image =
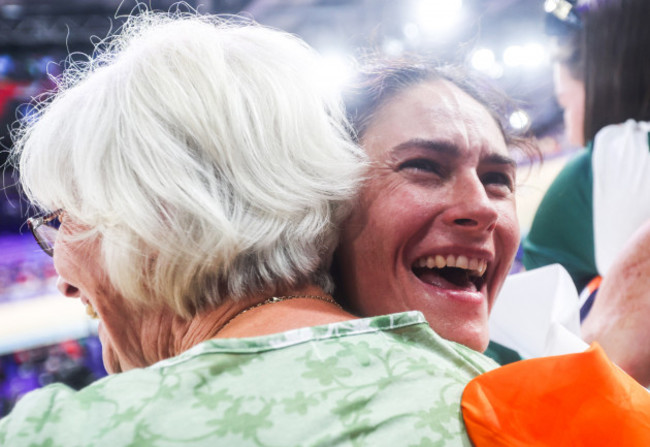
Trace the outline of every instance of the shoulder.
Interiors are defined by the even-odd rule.
[[[589,145],[588,147],[581,149],[569,159],[564,167],[558,175],[556,180],[565,181],[577,177],[575,176],[581,177],[590,176],[592,152],[591,148]]]
[[[623,123],[610,125],[604,127],[598,131],[594,139],[594,145],[597,146],[601,143],[605,143],[614,138],[618,138],[626,136],[639,135],[643,137],[646,148],[648,142],[647,138],[650,131],[650,122],[637,121],[630,119]]]
[[[629,120],[620,124],[606,126],[596,134],[593,147],[593,166],[594,172],[600,173],[613,170],[611,168],[636,170],[648,163],[650,156],[650,123]]]

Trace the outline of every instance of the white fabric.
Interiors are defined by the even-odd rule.
[[[493,307],[489,322],[491,340],[516,351],[524,358],[529,358],[583,351],[589,346],[580,339],[580,325],[578,293],[567,271],[557,263],[548,266],[509,276],[506,281]]]
[[[601,276],[605,275],[624,245],[641,224],[650,219],[650,154],[649,141],[650,123],[629,120],[622,124],[606,126],[598,132],[595,138],[592,159],[593,181],[593,211],[595,256],[596,266]]]
[[[543,357],[544,356],[570,354],[584,351],[590,346],[576,334],[563,325],[558,322],[553,321],[548,329]]]

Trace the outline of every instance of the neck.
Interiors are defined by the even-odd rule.
[[[128,313],[130,320],[122,325],[100,324],[99,332],[102,339],[104,362],[108,371],[114,373],[138,367],[145,367],[167,358],[173,357],[202,342],[214,338],[231,338],[260,336],[288,330],[349,320],[355,318],[333,303],[328,301],[331,297],[318,287],[312,286],[288,290],[276,290],[247,297],[236,301],[225,299],[220,305],[200,312],[189,320],[182,318],[167,308],[161,308],[154,310],[142,307],[135,307]],[[304,295],[324,297],[323,299],[305,298],[285,299],[260,305],[273,296],[304,296]]]
[[[180,335],[175,342],[175,355],[197,344],[212,338],[235,338],[260,336],[300,328],[354,319],[354,316],[342,310],[332,297],[317,286],[309,286],[301,288],[278,291],[274,293],[254,295],[238,301],[227,299],[220,305],[199,314],[178,331]]]

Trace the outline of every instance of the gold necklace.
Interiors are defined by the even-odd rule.
[[[253,309],[269,304],[296,299],[313,299],[325,302],[336,305],[339,309],[343,309],[333,298],[316,295],[286,295],[288,296],[273,297],[269,298],[262,302],[255,304],[244,309],[233,316],[214,334],[217,335],[222,331],[234,320],[238,317],[247,312]]]

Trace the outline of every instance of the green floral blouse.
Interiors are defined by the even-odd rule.
[[[77,392],[62,385],[51,385],[24,396],[10,415],[0,421],[0,445],[16,447],[133,446],[262,446],[275,447],[298,446],[399,446],[407,447],[470,446],[462,421],[460,400],[465,384],[475,376],[497,366],[491,360],[463,346],[442,339],[432,331],[419,312],[408,312],[295,330],[254,338],[208,340],[177,356],[145,368],[109,376]]]

